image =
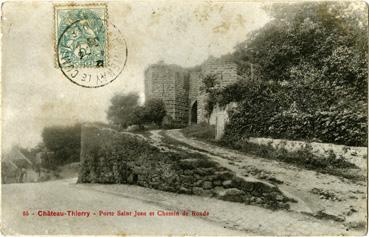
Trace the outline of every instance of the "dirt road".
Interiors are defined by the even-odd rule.
[[[178,142],[177,147],[179,147],[183,144],[182,149],[186,149],[206,155],[231,170],[242,176],[254,178],[265,182],[269,182],[275,185],[288,196],[293,198],[299,202],[290,204],[293,212],[316,216],[317,218],[330,219],[341,223],[347,231],[355,231],[364,232],[366,224],[365,222],[367,213],[366,198],[366,184],[362,181],[354,181],[331,175],[319,173],[314,171],[300,168],[286,163],[254,156],[249,156],[236,151],[217,146],[209,143],[186,137],[179,130],[152,131],[151,139],[155,139],[158,144],[163,137],[168,137]],[[367,170],[362,170],[363,176]]]
[[[168,207],[140,197],[144,191],[150,193],[150,190],[124,185],[117,185],[121,188],[120,192],[111,190],[112,187],[116,189],[116,185],[75,185],[76,178],[42,183],[12,184],[3,185],[2,190],[3,201],[2,206],[2,234],[9,234],[90,234],[102,234],[106,235],[119,234],[148,234],[155,235],[159,234],[193,235],[203,235],[207,234],[218,235],[239,235],[243,232],[228,229],[215,223],[196,217],[156,217],[142,216],[137,217],[129,216],[99,216],[99,211],[109,212],[126,211],[138,211],[142,212],[147,211],[167,211]],[[39,216],[39,211],[56,211],[67,212],[68,210],[90,212],[90,217],[82,216]],[[23,216],[23,211],[28,211],[30,216]]]
[[[286,211],[273,211],[258,207],[223,201],[217,199],[171,193],[134,186],[126,185],[75,184],[76,179],[69,179],[39,183],[9,184],[2,186],[2,234],[101,234],[108,235],[112,234],[167,235],[290,235],[315,235],[319,234],[332,235],[354,233],[358,232],[346,232],[343,226],[332,221],[324,220],[319,220],[313,217]],[[157,211],[191,211],[209,212],[209,217],[177,216],[134,217],[130,216],[99,216],[99,211],[110,212],[120,211],[138,211],[142,212]],[[54,211],[67,212],[68,210],[90,212],[90,217],[82,216],[78,217],[66,216],[38,216],[38,211]],[[30,215],[26,217],[22,216],[23,211],[28,211]]]
[[[113,234],[164,235],[362,235],[365,231],[366,203],[365,184],[294,167],[288,164],[256,157],[252,157],[230,150],[192,139],[184,137],[179,130],[152,131],[149,139],[158,146],[163,146],[163,150],[168,149],[168,144],[162,141],[164,135],[178,142],[175,146],[204,154],[239,174],[270,182],[277,186],[286,194],[299,201],[292,205],[292,210],[283,210],[275,211],[255,206],[223,201],[211,198],[165,192],[129,185],[75,184],[76,178],[39,183],[9,184],[2,186],[2,218],[1,222],[3,234],[99,234],[109,235]],[[210,214],[204,217],[182,216],[157,216],[158,211],[188,211],[206,212]],[[108,212],[155,212],[155,217],[143,216],[138,217],[128,216],[100,216],[99,211]],[[81,216],[39,216],[39,211],[59,211],[65,213],[69,211],[89,212],[89,217]],[[29,216],[22,216],[24,211],[29,211]],[[319,193],[320,189],[326,193]]]

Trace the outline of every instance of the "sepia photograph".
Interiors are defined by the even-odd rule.
[[[208,236],[366,236],[368,225],[368,4],[364,1],[181,1],[177,0],[61,1],[20,1],[1,2],[1,233],[5,236],[33,235]]]

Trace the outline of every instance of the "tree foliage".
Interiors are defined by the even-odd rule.
[[[128,122],[127,120],[128,125],[137,125],[141,128],[142,128],[146,121],[146,112],[144,107],[142,106],[138,106],[134,108],[130,114],[128,114]]]
[[[351,145],[366,145],[367,139],[367,61],[368,52],[367,39],[367,17],[365,6],[347,2],[342,3],[332,2],[309,3],[305,2],[294,4],[275,4],[266,9],[272,18],[264,27],[252,33],[250,39],[238,45],[233,55],[228,55],[239,67],[239,74],[246,79],[223,89],[210,91],[215,101],[223,105],[233,101],[238,102],[239,106],[230,116],[230,122],[226,129],[226,137],[238,139],[239,136],[266,136],[276,138],[299,139],[315,139],[320,141]],[[258,81],[249,81],[250,64],[254,65]]]
[[[233,101],[238,102],[238,107],[231,111],[229,124],[227,125],[224,139],[230,142],[235,142],[243,137],[264,137],[281,138],[295,140],[312,140],[340,144],[359,146],[365,146],[367,139],[367,118],[365,113],[361,110],[363,106],[358,104],[351,108],[351,110],[337,107],[332,107],[328,110],[313,109],[310,105],[310,99],[303,96],[297,96],[299,92],[305,95],[310,93],[314,95],[316,91],[310,91],[306,88],[292,88],[288,85],[273,82],[255,81],[248,81],[242,80],[235,84],[226,87],[217,93],[217,103],[224,105]]]
[[[166,114],[165,106],[162,100],[160,99],[154,98],[147,101],[146,102],[144,106],[145,120],[145,122],[151,123],[152,122],[159,126],[161,125],[163,119]]]
[[[253,32],[248,40],[239,45],[233,55],[233,59],[240,65],[240,75],[249,69],[249,62],[257,66],[261,80],[288,81],[295,84],[306,83],[313,83],[317,89],[329,87],[339,96],[345,96],[346,92],[355,93],[361,100],[365,99],[367,88],[367,55],[368,51],[367,42],[367,22],[365,4],[359,5],[347,2],[341,3],[334,2],[306,3],[294,4],[275,4],[266,9],[273,19],[260,30]]]
[[[54,152],[53,158],[56,165],[62,165],[67,163],[79,161],[81,142],[81,124],[77,124],[72,126],[53,126],[44,128],[42,134],[43,142],[48,151]]]
[[[119,127],[120,128],[125,128],[131,124],[132,116],[132,115],[138,106],[139,97],[138,94],[134,93],[131,93],[127,94],[118,94],[113,96],[111,100],[111,104],[107,112],[107,118],[110,123]]]
[[[206,111],[205,117],[209,118],[214,108],[217,101],[217,96],[219,95],[220,87],[219,82],[217,79],[216,75],[212,74],[208,74],[203,77],[202,82],[200,89],[201,92],[206,94],[207,96],[205,106],[205,113]]]
[[[142,128],[144,124],[154,123],[160,126],[163,119],[166,114],[165,106],[162,100],[157,98],[153,98],[146,101],[142,106],[138,104],[139,96],[135,93],[129,93],[131,94],[115,95],[111,100],[111,104],[108,110],[107,115],[109,122],[114,125],[118,125],[121,129],[131,125],[137,125]]]

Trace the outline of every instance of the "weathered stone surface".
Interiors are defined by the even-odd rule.
[[[174,65],[167,65],[163,63],[152,65],[145,71],[145,95],[147,99],[155,98],[159,98],[163,100],[167,113],[173,120],[175,122],[182,124],[186,124],[188,120],[188,101],[189,73],[184,69],[178,66]]]
[[[210,197],[214,194],[213,193],[211,190],[204,190],[203,188],[195,187],[193,189],[193,193],[196,195]]]
[[[217,187],[214,187],[213,191],[215,194],[223,192],[225,190],[224,187],[220,186],[215,186]]]
[[[207,159],[196,159],[190,158],[192,159],[184,159],[179,161],[179,166],[183,169],[189,169],[192,171],[188,171],[192,173],[195,172],[200,175],[213,174],[215,170],[212,168],[217,165],[216,164],[214,161],[211,161]]]
[[[169,118],[164,121],[172,120],[175,123],[184,125],[195,121],[198,123],[206,120],[205,114],[206,114],[205,105],[206,95],[200,91],[202,84],[202,79],[204,75],[216,75],[217,80],[221,86],[226,86],[236,81],[238,77],[237,72],[237,65],[233,62],[220,59],[210,58],[201,65],[196,70],[183,68],[176,65],[167,65],[162,62],[149,66],[145,71],[145,78],[144,82],[145,86],[145,99],[158,98],[163,100]],[[196,111],[196,118],[192,118],[191,110],[195,104],[194,108]]]
[[[216,170],[215,175],[217,175],[218,179],[223,181],[226,180],[233,178],[234,176],[231,172],[227,171],[217,171]]]
[[[218,179],[217,178],[217,176],[215,175],[207,175],[204,179],[204,180],[211,181]]]
[[[198,159],[183,159],[185,160],[180,160],[179,163],[180,167],[184,169],[191,169],[196,168],[198,163]]]
[[[144,140],[132,134],[125,134],[106,129],[94,128],[82,128],[81,167],[79,175],[78,182],[91,183],[116,183],[140,185],[140,186],[178,193],[193,194],[210,197],[214,196],[220,199],[228,201],[241,202],[274,208],[284,208],[288,207],[287,201],[291,201],[281,193],[277,187],[258,181],[249,181],[237,176],[231,171],[204,157],[190,155],[197,158],[187,158],[188,156],[173,152],[163,152]]]
[[[198,181],[194,182],[194,186],[200,187],[201,185],[202,187],[203,180],[196,180]]]
[[[210,175],[216,172],[215,171],[213,168],[197,168],[196,170],[196,174],[197,173],[200,175]]]
[[[192,175],[193,174],[193,170],[188,170],[190,169],[184,171],[185,176],[186,175]]]
[[[180,193],[191,194],[192,193],[190,189],[185,187],[180,187],[179,191]]]
[[[191,176],[183,175],[181,175],[179,176],[182,183],[187,184],[185,183],[192,185],[194,181],[194,178]]]
[[[231,188],[229,189],[219,190],[216,194],[218,198],[219,198],[226,201],[243,202],[243,195],[246,193],[236,188]]]
[[[214,186],[218,186],[222,185],[222,182],[220,180],[217,180],[213,181],[213,183]]]
[[[228,188],[232,187],[233,185],[231,184],[233,184],[232,180],[227,180],[222,183],[223,187]]]
[[[205,189],[211,189],[213,187],[212,182],[208,181],[204,181],[202,187]]]

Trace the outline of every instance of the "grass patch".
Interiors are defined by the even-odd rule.
[[[141,135],[145,137],[145,138],[149,138],[151,135],[150,130],[142,129],[144,130],[139,130],[131,132],[131,133]]]
[[[342,157],[337,157],[334,153],[330,153],[329,157],[322,156],[318,156],[313,154],[311,145],[307,144],[303,149],[296,151],[288,151],[284,148],[278,149],[275,148],[270,145],[262,145],[240,140],[231,144],[226,142],[222,141],[218,142],[218,145],[220,145],[241,151],[241,152],[246,154],[250,154],[273,160],[281,161],[287,163],[294,165],[298,167],[316,171],[322,173],[338,176],[345,178],[350,179],[360,180],[365,178],[357,172],[359,168],[355,165],[346,161]]]
[[[204,123],[195,125],[182,129],[183,134],[188,137],[193,137],[200,140],[211,143],[215,145],[233,149],[239,151],[244,154],[257,156],[273,160],[281,161],[302,168],[316,171],[322,173],[329,174],[353,180],[364,180],[365,178],[358,171],[359,168],[355,165],[346,161],[342,158],[337,156],[332,152],[328,157],[320,156],[313,154],[311,145],[307,144],[304,148],[298,151],[288,151],[285,149],[277,149],[270,145],[261,145],[248,142],[242,139],[235,139],[233,136],[232,139],[227,139],[226,137],[219,141],[215,141],[215,127]],[[169,142],[173,143],[175,142],[171,141]]]
[[[187,143],[182,142],[175,139],[174,139],[166,134],[165,131],[160,131],[159,133],[162,137],[162,142],[167,146],[170,148],[177,150],[183,150],[183,148],[187,150],[186,152],[190,152],[188,150],[192,150],[202,152],[210,153],[211,154],[215,154],[203,149],[197,148],[187,144]]]
[[[208,141],[210,140],[214,140],[215,136],[215,127],[214,125],[210,125],[206,123],[199,123],[201,124],[196,124],[182,129],[183,134],[188,137],[193,137],[204,140]]]

